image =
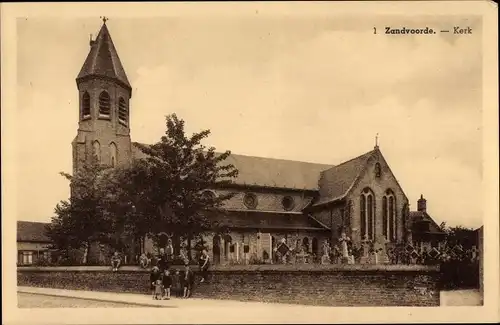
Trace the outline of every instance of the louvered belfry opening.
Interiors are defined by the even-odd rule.
[[[90,116],[90,95],[87,93],[89,92],[85,92],[82,97],[82,117],[83,119],[91,117]]]
[[[122,98],[120,98],[119,101],[118,114],[119,122],[122,124],[127,125],[128,117],[128,112],[125,100]]]
[[[102,91],[99,97],[99,115],[109,117],[111,109],[110,108],[110,98],[109,94],[105,91]]]

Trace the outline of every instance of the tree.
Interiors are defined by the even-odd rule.
[[[453,247],[456,245],[460,245],[469,250],[473,245],[478,245],[477,240],[476,232],[472,228],[468,228],[460,225],[453,227],[446,226],[446,222],[442,222],[439,227],[446,235],[446,242],[448,247]]]
[[[155,211],[148,210],[147,213],[154,213],[153,220],[135,219],[134,228],[142,231],[147,230],[149,234],[154,235],[158,232],[166,230],[172,234],[183,237],[188,239],[188,253],[190,249],[190,240],[198,235],[211,230],[221,229],[222,225],[213,217],[225,212],[223,206],[225,201],[232,197],[234,193],[215,195],[205,190],[223,187],[231,184],[238,173],[237,169],[231,164],[223,163],[230,155],[230,150],[223,153],[216,153],[213,147],[207,148],[200,142],[209,136],[210,130],[204,130],[189,137],[185,136],[185,122],[173,114],[166,117],[166,132],[159,142],[150,146],[144,145],[139,145],[140,150],[148,157],[127,172],[137,177],[129,177],[131,188],[141,197],[147,197],[147,206],[138,206],[137,212],[142,214],[142,219],[147,214],[142,211],[151,206],[155,207]],[[129,192],[130,197],[135,196]]]
[[[105,168],[99,164],[95,156],[86,164],[85,164],[73,175],[62,173],[60,174],[70,181],[70,190],[71,194],[69,200],[62,201],[55,207],[55,215],[52,219],[52,223],[47,226],[46,233],[53,243],[54,248],[67,252],[72,249],[85,249],[84,262],[88,262],[87,257],[89,254],[92,243],[97,241],[106,240],[111,229],[111,221],[105,211],[105,207],[102,200],[103,194],[102,178],[105,173]]]

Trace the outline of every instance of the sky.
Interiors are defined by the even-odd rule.
[[[438,222],[475,228],[482,225],[482,64],[481,21],[475,18],[423,16],[403,19],[392,16],[335,17],[325,16],[274,16],[218,17],[110,18],[107,25],[133,89],[131,104],[131,135],[134,142],[153,143],[158,141],[165,131],[164,116],[173,113],[185,120],[188,133],[210,128],[212,133],[205,143],[233,153],[332,164],[337,164],[373,149],[377,132],[381,151],[408,196],[413,211],[421,194],[427,199],[428,213]],[[86,19],[42,18],[19,19],[17,23],[17,174],[18,220],[50,221],[56,204],[69,196],[68,182],[58,172],[72,170],[71,142],[76,135],[78,123],[78,95],[75,79],[89,51],[89,34],[96,36],[102,23],[97,16]],[[383,26],[431,27],[436,30],[449,29],[458,24],[473,27],[472,35],[441,33],[434,35],[383,35]]]

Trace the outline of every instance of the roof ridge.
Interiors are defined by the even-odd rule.
[[[50,222],[38,221],[33,221],[21,220],[17,220],[17,223],[30,223],[35,224],[33,223],[46,224],[50,224]]]
[[[335,167],[335,165],[331,164],[324,163],[320,163],[308,161],[298,160],[279,158],[271,157],[259,156],[244,154],[235,153],[231,150],[231,156],[239,156],[251,158],[257,158],[270,160],[274,160],[292,162],[302,163],[318,165],[322,165],[331,167]],[[139,142],[132,142],[132,144],[137,144],[145,146],[149,146],[152,144],[147,144]],[[216,154],[223,154],[223,152],[219,151],[215,151]]]

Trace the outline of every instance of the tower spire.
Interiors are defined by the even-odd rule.
[[[375,147],[373,148],[378,149],[379,147],[378,142],[378,138],[379,134],[377,133],[376,132],[375,141]]]
[[[107,20],[110,20],[105,16],[101,16],[102,20],[103,20],[103,24],[105,25]]]

